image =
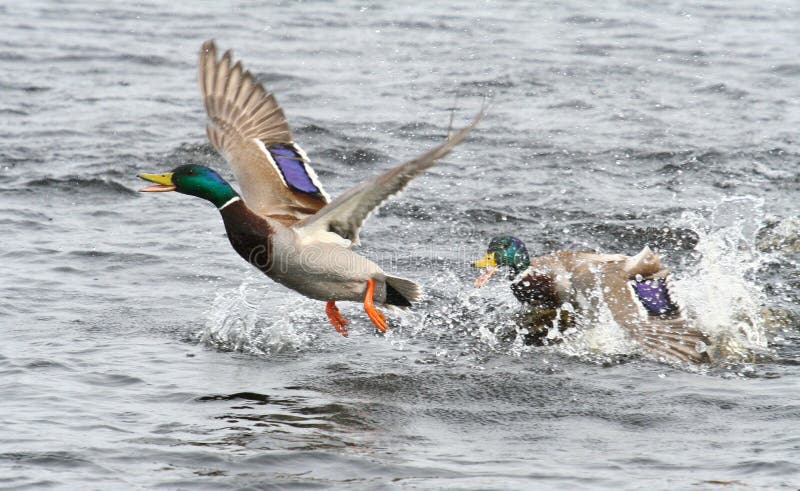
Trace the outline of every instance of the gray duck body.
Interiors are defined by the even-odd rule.
[[[377,264],[351,250],[332,243],[318,242],[309,243],[304,241],[294,229],[284,226],[278,221],[255,213],[241,200],[237,200],[220,209],[228,238],[232,246],[240,256],[275,281],[310,298],[325,301],[361,301],[364,297],[367,279],[375,280],[374,302],[385,306],[387,299],[386,274]]]

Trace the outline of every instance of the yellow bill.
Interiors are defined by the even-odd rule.
[[[474,286],[477,288],[483,286],[496,271],[497,270],[497,266],[494,253],[486,253],[482,258],[472,263],[472,266],[478,268],[485,268],[481,274],[474,282]]]
[[[163,192],[174,191],[176,188],[172,181],[172,173],[156,174],[151,174],[141,173],[136,176],[140,178],[157,184],[155,185],[146,187],[140,190],[140,192]]]

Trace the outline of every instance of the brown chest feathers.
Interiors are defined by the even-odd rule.
[[[268,221],[251,211],[240,199],[220,209],[228,238],[233,248],[240,256],[263,272],[268,273],[273,265],[272,243],[271,238],[274,232]]]
[[[551,309],[556,308],[560,305],[553,281],[551,277],[533,271],[514,282],[511,286],[512,291],[517,299],[523,303],[529,304],[537,308]]]
[[[540,346],[560,342],[560,338],[548,339],[548,333],[555,323],[563,330],[573,325],[574,319],[569,312],[557,310],[561,306],[552,277],[532,271],[513,282],[511,286],[512,291],[518,300],[529,307],[515,316],[519,326],[525,329],[523,337],[525,345],[535,345]]]

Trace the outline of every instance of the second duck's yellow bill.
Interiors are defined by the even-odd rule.
[[[476,288],[484,285],[495,272],[497,270],[497,266],[494,253],[486,253],[482,258],[472,263],[472,266],[478,268],[486,268],[476,280],[475,279],[474,285]]]
[[[141,173],[136,176],[140,178],[157,184],[156,185],[145,187],[147,188],[140,189],[140,192],[163,192],[174,191],[176,188],[172,181],[172,173],[156,174]]]

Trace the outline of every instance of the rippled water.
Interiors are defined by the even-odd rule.
[[[391,488],[465,489],[596,488],[796,488],[800,479],[800,390],[798,170],[800,166],[800,55],[798,6],[793,1],[604,2],[602,6],[572,0],[524,5],[514,2],[455,3],[264,2],[109,5],[99,1],[6,3],[0,7],[0,251],[5,267],[0,286],[0,486],[11,488]],[[136,173],[197,161],[230,172],[206,142],[194,66],[201,42],[212,37],[238,55],[277,95],[328,191],[334,195],[383,168],[419,153],[444,138],[454,104],[457,125],[465,123],[489,95],[492,109],[470,140],[369,221],[362,232],[365,255],[426,285],[427,299],[410,314],[390,317],[390,334],[379,338],[358,305],[342,305],[352,332],[345,340],[328,325],[321,303],[302,298],[253,272],[230,248],[215,210],[202,201],[179,195],[138,195]],[[558,348],[528,348],[513,340],[511,315],[519,308],[502,281],[476,293],[467,261],[479,255],[490,237],[502,233],[518,234],[537,253],[576,247],[631,254],[647,243],[659,247],[677,275],[677,296],[707,327],[758,353],[758,363],[732,362],[704,368],[663,365],[640,355],[610,325],[596,325]]]

